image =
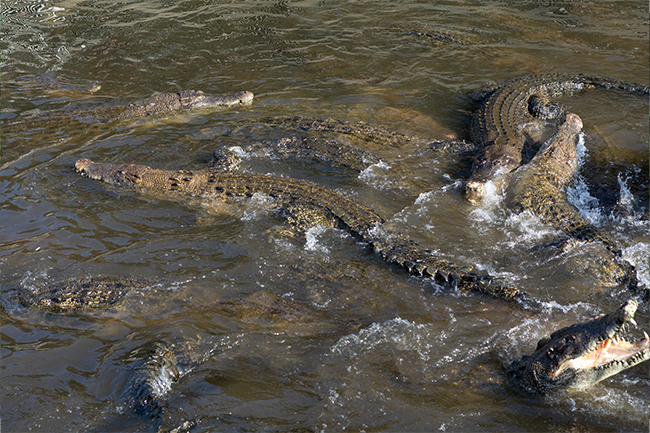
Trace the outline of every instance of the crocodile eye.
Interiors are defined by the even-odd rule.
[[[555,353],[555,349],[554,347],[550,347],[552,348],[549,348],[546,354],[549,359],[553,359],[558,355]]]

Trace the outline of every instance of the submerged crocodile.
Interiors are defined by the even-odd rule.
[[[2,87],[15,88],[19,90],[34,90],[51,92],[87,93],[91,94],[101,90],[101,85],[96,81],[75,81],[62,77],[51,75],[43,75],[39,76],[22,78],[17,81],[3,80]]]
[[[372,125],[366,122],[360,121],[346,121],[330,118],[325,119],[299,116],[278,116],[261,119],[257,122],[272,126],[278,126],[284,129],[291,129],[299,131],[308,131],[312,134],[320,133],[335,134],[339,134],[357,139],[365,142],[376,143],[382,146],[392,146],[399,147],[406,143],[419,140],[418,137],[398,132],[384,127]]]
[[[198,338],[179,341],[160,340],[137,348],[128,354],[125,360],[134,364],[124,389],[120,394],[117,404],[128,415],[149,418],[158,424],[162,422],[164,401],[174,384],[209,359],[220,355],[230,347],[222,347],[218,339],[205,339]],[[212,308],[213,313],[232,317],[245,323],[269,327],[279,327],[286,332],[293,325],[302,332],[313,334],[317,332],[348,332],[352,329],[358,329],[359,323],[355,321],[350,321],[332,324],[332,319],[323,313],[298,303],[286,300],[268,291],[258,291],[241,298],[220,302]]]
[[[515,212],[531,211],[543,221],[561,230],[572,239],[587,242],[601,242],[611,253],[610,257],[600,256],[601,266],[605,267],[610,277],[634,290],[637,286],[636,269],[624,260],[620,249],[614,241],[603,231],[596,227],[580,214],[576,208],[569,201],[565,190],[574,179],[578,166],[577,148],[582,125],[581,119],[573,113],[568,113],[553,137],[542,146],[530,162],[520,168],[508,178],[510,185],[506,193],[506,205]]]
[[[513,79],[498,88],[486,97],[472,122],[470,134],[473,141],[481,149],[474,162],[471,175],[466,184],[466,193],[468,200],[475,203],[480,200],[484,192],[485,183],[513,170],[520,166],[526,138],[521,129],[523,125],[535,119],[560,119],[567,113],[560,104],[549,102],[547,98],[575,91],[592,88],[614,89],[640,95],[649,95],[650,88],[636,83],[580,74],[540,74]]]
[[[637,301],[628,300],[615,311],[582,324],[574,324],[554,332],[547,338],[540,340],[534,353],[512,363],[506,372],[516,387],[530,394],[545,394],[554,390],[572,388],[584,388],[616,374],[635,365],[650,359],[650,339],[644,330],[644,339],[636,342],[629,342],[623,334],[630,324],[636,325],[634,316],[638,306]]]
[[[87,159],[81,159],[75,162],[76,171],[90,178],[106,182],[117,186],[133,188],[141,192],[162,194],[171,199],[197,197],[226,200],[251,198],[255,193],[263,193],[273,198],[275,207],[280,210],[280,214],[288,223],[301,229],[317,225],[331,226],[345,230],[390,264],[396,265],[414,275],[432,277],[437,284],[466,291],[474,291],[494,297],[538,303],[533,297],[513,287],[507,285],[503,280],[486,275],[473,272],[471,267],[461,267],[436,257],[430,252],[411,241],[384,236],[377,226],[383,223],[383,219],[372,210],[362,206],[327,188],[305,181],[263,175],[220,173],[213,170],[187,171],[165,171],[143,165],[127,164],[122,165],[95,163]]]
[[[102,276],[104,277],[90,277],[83,279],[71,279],[57,282],[50,285],[45,290],[31,291],[23,291],[20,295],[19,299],[22,304],[29,307],[34,307],[47,312],[56,314],[105,310],[116,306],[123,301],[125,295],[134,289],[142,289],[152,287],[160,282],[146,278]]]
[[[17,135],[22,134],[31,134],[35,131],[45,131],[53,137],[59,129],[67,131],[75,127],[82,127],[97,126],[113,121],[142,118],[157,115],[162,115],[193,110],[232,106],[252,103],[254,96],[250,91],[244,91],[232,94],[209,94],[199,90],[184,90],[176,93],[162,93],[124,105],[115,105],[84,111],[59,111],[51,113],[41,113],[32,117],[15,119],[2,126],[3,134]]]
[[[370,165],[380,163],[381,159],[375,155],[358,148],[333,140],[310,137],[293,137],[249,143],[243,146],[232,147],[227,149],[219,148],[214,151],[212,165],[216,169],[225,172],[235,171],[239,169],[243,155],[284,158],[313,159],[325,161],[339,167],[359,172],[367,169]]]

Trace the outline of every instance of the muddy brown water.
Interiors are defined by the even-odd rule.
[[[430,152],[428,140],[467,137],[472,92],[483,85],[533,73],[580,72],[648,83],[648,4],[643,2],[502,1],[392,2],[369,1],[121,2],[71,0],[58,2],[2,1],[2,117],[4,124],[53,110],[87,109],[190,88],[216,93],[250,90],[256,94],[253,106],[180,115],[79,131],[64,125],[2,136],[1,186],[2,358],[2,426],[4,431],[156,431],[159,423],[124,415],[123,391],[136,362],[131,354],[155,342],[200,338],[214,355],[171,386],[163,398],[162,430],[185,424],[195,431],[647,431],[650,384],[647,362],[587,389],[537,398],[520,395],[503,377],[503,365],[534,349],[537,341],[555,329],[614,308],[629,296],[621,287],[605,287],[584,264],[598,251],[583,244],[564,253],[541,244],[558,233],[528,215],[510,215],[497,192],[476,208],[463,199],[462,182],[468,175],[468,162],[457,156]],[[202,168],[214,147],[311,134],[263,121],[270,116],[298,116],[364,121],[422,138],[392,146],[329,135],[378,154],[385,163],[358,174],[317,162],[244,157],[242,170],[308,179],[333,189],[380,212],[387,224],[457,264],[474,264],[547,301],[547,310],[539,315],[498,301],[445,290],[386,266],[342,231],[320,227],[298,234],[287,232],[261,196],[237,206],[183,203],[123,191],[75,175],[72,163],[81,157],[103,162],[136,162],[167,169]],[[606,91],[592,91],[561,98],[586,124],[582,171],[571,192],[580,209],[619,242],[642,282],[648,285],[648,99]],[[18,301],[19,291],[40,289],[53,280],[92,275],[138,275],[165,279],[159,287],[130,293],[124,303],[106,312],[59,316],[26,309]],[[332,323],[280,327],[242,321],[213,311],[215,303],[264,289],[326,314]],[[93,94],[21,85],[27,78],[46,74],[80,82],[98,81],[103,88]],[[641,308],[637,322],[648,329],[647,307]]]

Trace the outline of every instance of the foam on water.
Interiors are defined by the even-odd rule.
[[[590,222],[596,226],[601,226],[603,219],[603,215],[601,206],[598,200],[589,193],[589,187],[582,176],[578,175],[574,183],[568,187],[566,191],[569,202],[577,208],[580,214]],[[577,147],[577,153],[578,167],[582,166],[588,155],[587,149],[584,143],[584,133],[580,133],[579,140]]]
[[[516,244],[523,244],[532,246],[544,238],[554,234],[559,234],[559,232],[549,225],[543,223],[530,211],[525,211],[518,214],[513,214],[508,217],[506,221],[506,227],[514,230],[513,236],[510,236],[511,240],[509,243],[512,247]]]
[[[329,254],[329,249],[320,242],[319,243],[319,239],[322,234],[330,228],[322,225],[318,225],[308,229],[305,233],[306,239],[305,247],[304,247],[306,251],[317,252],[324,254]]]
[[[570,203],[576,207],[580,214],[592,224],[596,226],[601,226],[603,219],[602,209],[598,200],[589,193],[589,188],[584,179],[580,175],[576,179],[575,183],[567,188],[567,197]]]
[[[647,243],[640,242],[636,244],[622,249],[622,257],[636,267],[637,277],[640,284],[650,288],[650,270],[649,266],[650,260],[650,251]]]
[[[504,213],[503,202],[505,195],[500,189],[494,181],[487,181],[484,186],[484,193],[481,202],[475,209],[470,212],[470,219],[478,228],[504,220]]]
[[[270,196],[260,192],[255,192],[251,197],[246,203],[246,207],[243,215],[241,219],[244,221],[248,221],[256,219],[260,214],[267,212],[272,205],[275,200]]]
[[[387,173],[392,167],[383,161],[379,161],[379,162],[371,165],[362,171],[360,173],[358,177],[361,180],[378,189],[385,189],[391,187],[389,180],[387,178]]]
[[[329,349],[334,354],[342,355],[349,358],[358,358],[361,354],[372,350],[381,345],[391,345],[397,350],[415,351],[423,362],[428,361],[430,352],[434,346],[434,339],[426,325],[416,324],[398,317],[382,323],[373,323],[370,327],[353,334],[343,337]]]

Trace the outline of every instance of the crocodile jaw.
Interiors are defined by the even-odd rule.
[[[584,376],[589,376],[589,381],[582,386],[594,383],[616,374],[623,370],[646,360],[650,359],[650,339],[647,334],[644,334],[645,338],[635,343],[630,342],[624,339],[620,339],[616,336],[603,340],[593,351],[568,361],[559,368],[555,375],[560,377],[564,370],[573,370]],[[581,382],[587,382],[586,377]]]
[[[637,301],[629,300],[615,311],[582,324],[575,324],[557,331],[539,342],[536,350],[531,356],[525,356],[519,361],[515,361],[507,371],[517,386],[531,394],[542,394],[559,389],[582,388],[596,383],[635,365],[650,359],[650,339],[644,331],[644,338],[637,342],[630,342],[622,336],[624,329],[635,323],[633,318],[638,306]]]
[[[88,159],[80,159],[75,162],[75,168],[77,172],[92,179],[103,181],[110,184],[116,184],[122,186],[134,185],[141,183],[143,175],[152,168],[148,166],[132,164],[115,164],[95,163]]]
[[[629,341],[621,334],[630,323],[635,324],[633,317],[638,305],[636,301],[630,300],[621,306],[615,313],[614,321],[603,328],[600,335],[594,335],[588,345],[582,346],[582,350],[578,353],[573,353],[559,364],[551,376],[558,381],[570,376],[573,383],[571,387],[580,388],[596,383],[635,365],[650,359],[650,339],[644,330],[644,338],[636,342]],[[593,320],[589,323],[600,321],[606,322],[610,315]],[[549,350],[553,349],[552,345]]]

